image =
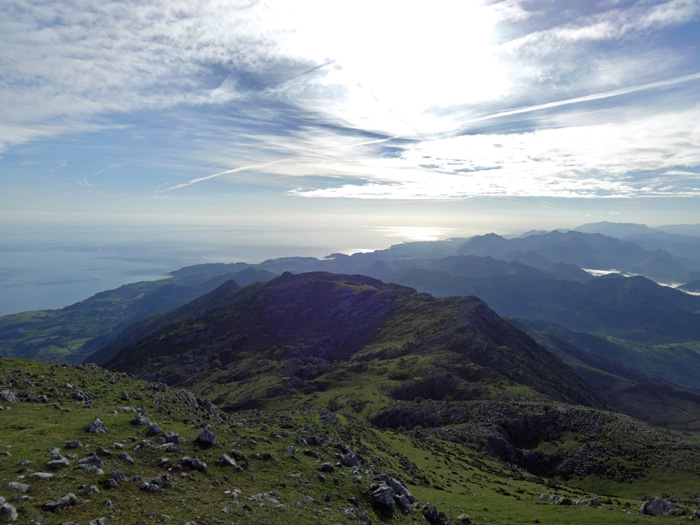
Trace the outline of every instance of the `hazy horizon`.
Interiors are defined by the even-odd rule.
[[[536,228],[524,228],[508,231],[438,228],[379,227],[370,229],[330,227],[316,228],[314,232],[290,226],[284,229],[191,227],[187,229],[174,227],[136,231],[128,228],[90,229],[77,225],[71,230],[62,225],[53,229],[37,225],[4,233],[0,253],[0,316],[31,310],[60,308],[87,298],[99,292],[142,280],[153,280],[185,266],[206,263],[225,263],[242,262],[256,264],[268,259],[302,256],[322,258],[333,253],[349,254],[384,249],[396,244],[417,241],[436,241],[492,233],[516,236]]]

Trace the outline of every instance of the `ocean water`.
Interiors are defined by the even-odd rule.
[[[241,262],[256,263],[268,259],[287,256],[308,256],[323,257],[335,252],[346,253],[385,248],[392,244],[411,239],[412,232],[397,233],[386,229],[317,229],[313,231],[292,228],[278,229],[242,228],[170,229],[127,231],[102,229],[98,231],[83,227],[48,229],[44,227],[0,231],[0,315],[32,310],[59,308],[87,298],[99,292],[133,282],[156,279],[172,271],[188,265],[215,262]]]

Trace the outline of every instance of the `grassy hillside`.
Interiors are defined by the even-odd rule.
[[[84,523],[104,516],[110,523],[169,523],[226,524],[234,522],[255,523],[352,523],[369,518],[374,522],[413,523],[423,521],[421,509],[428,501],[455,523],[464,512],[476,523],[637,523],[648,518],[637,515],[641,496],[665,493],[690,502],[692,489],[700,479],[691,470],[681,469],[664,476],[654,472],[632,484],[592,476],[569,483],[535,476],[487,457],[471,443],[445,439],[439,432],[426,429],[400,431],[367,427],[343,408],[335,412],[319,407],[289,411],[223,413],[189,393],[88,366],[63,366],[4,358],[0,360],[0,390],[13,392],[18,402],[3,401],[0,416],[0,495],[18,511],[17,523]],[[418,501],[406,515],[396,509],[388,515],[373,503],[371,484],[381,485],[384,470],[402,481]],[[542,493],[573,498],[599,498],[602,506],[559,505],[537,498]],[[60,511],[42,510],[44,505],[68,494],[74,494],[76,503]],[[149,435],[147,427],[131,424],[139,413],[161,426],[162,434]],[[205,425],[210,425],[218,444],[206,447],[195,441]],[[207,464],[206,473],[181,466],[183,457],[198,458]],[[90,434],[84,429],[97,417],[107,425],[108,434]],[[71,465],[54,469],[46,466],[51,454],[63,456]],[[184,439],[177,445],[162,443],[165,432],[175,432]],[[574,435],[561,435],[550,447],[569,447]],[[110,473],[120,471],[127,479],[109,488]],[[237,467],[216,465],[225,452],[236,462]],[[151,486],[157,477],[158,491],[140,489],[144,482]],[[681,442],[671,433],[659,445]],[[344,466],[339,460],[349,455],[357,466]],[[333,464],[333,472],[320,472],[323,463]],[[49,480],[34,475],[41,471],[53,475]],[[664,518],[664,523],[680,522],[682,518]],[[68,448],[68,442],[80,441],[78,448]],[[681,458],[675,450],[669,456]],[[76,468],[84,460],[85,469]]]

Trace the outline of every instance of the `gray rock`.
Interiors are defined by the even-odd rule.
[[[144,415],[137,415],[131,422],[132,426],[133,425],[147,426],[150,425],[150,420]]]
[[[65,448],[70,449],[76,449],[82,447],[82,445],[80,441],[76,440],[75,441],[71,441],[67,443],[66,442]]]
[[[54,474],[49,473],[39,472],[34,472],[36,473],[29,474],[32,476],[42,480],[48,480],[52,478]]]
[[[151,483],[160,486],[162,486],[169,478],[168,474],[164,474],[162,475],[157,477],[153,479]]]
[[[150,423],[147,433],[149,435],[155,435],[159,434],[163,432],[160,426],[156,423],[152,423],[151,425]]]
[[[205,429],[198,435],[195,441],[198,444],[204,446],[212,446],[217,444],[215,437],[211,428],[208,424]]]
[[[181,459],[181,465],[183,469],[188,470],[196,470],[202,472],[207,472],[207,465],[198,458],[197,457],[193,458],[186,456]]]
[[[549,501],[551,498],[549,494],[543,493],[538,496],[538,499],[542,501]]]
[[[640,513],[644,515],[657,516],[669,513],[674,513],[678,508],[675,504],[670,501],[660,497],[655,497],[655,498],[643,504],[640,509]]]
[[[405,484],[401,481],[395,478],[390,477],[385,471],[379,477],[390,487],[391,487],[395,494],[398,494],[404,496],[409,504],[414,504],[417,500],[408,489]]]
[[[110,474],[111,479],[117,482],[121,483],[125,483],[127,482],[127,478],[125,474],[119,471],[112,471]]]
[[[426,520],[432,525],[450,525],[450,521],[443,512],[439,512],[436,507],[428,503],[426,503],[421,509],[421,511]]]
[[[568,497],[555,497],[554,499],[555,505],[572,505],[573,501]]]
[[[0,401],[2,401],[10,403],[17,403],[17,400],[15,394],[10,390],[0,390]]]
[[[184,438],[183,438],[178,434],[172,431],[169,431],[164,434],[164,438],[166,442],[166,443],[179,444],[184,442]]]
[[[45,463],[45,466],[51,469],[57,469],[66,467],[70,466],[70,463],[67,458],[61,457],[57,459],[53,459]]]
[[[94,454],[91,454],[79,460],[78,463],[80,465],[89,465],[97,467],[102,467],[102,461],[100,457]]]
[[[122,453],[120,453],[118,457],[123,460],[132,465],[135,463],[135,462],[131,456],[128,453],[124,452]]]
[[[69,493],[51,502],[46,503],[41,507],[43,511],[48,511],[53,512],[62,509],[64,509],[75,504],[77,500],[76,496],[73,493]]]
[[[0,519],[14,521],[18,520],[18,513],[15,507],[9,503],[5,503],[0,506]]]
[[[383,484],[377,487],[375,485],[371,486],[376,488],[371,492],[370,496],[372,503],[378,511],[380,513],[386,515],[392,515],[395,507],[394,495],[394,491],[387,485],[383,483]]]
[[[29,485],[24,483],[18,482],[13,481],[8,483],[7,487],[12,490],[23,493],[27,492],[29,488]]]
[[[471,518],[466,514],[462,514],[457,517],[457,521],[460,523],[465,524],[471,524]]]
[[[92,485],[87,489],[87,493],[95,495],[100,493],[98,486]]]
[[[603,506],[601,501],[598,497],[595,497],[588,501],[588,506],[597,507]]]
[[[355,455],[351,453],[349,453],[345,455],[340,457],[340,462],[343,466],[348,467],[353,467],[357,466],[357,459]]]
[[[394,499],[396,506],[403,514],[409,514],[412,509],[411,505],[405,496],[400,494],[395,494]]]
[[[318,470],[322,472],[332,473],[335,469],[333,465],[330,463],[323,463],[319,468]]]
[[[229,456],[227,455],[229,454],[223,454],[220,459],[216,462],[218,465],[225,466],[236,467],[237,465],[234,459]]]
[[[102,518],[97,518],[90,521],[88,525],[109,525],[109,521],[104,517],[100,517]]]
[[[104,434],[108,433],[107,427],[102,421],[97,418],[95,418],[88,426],[86,430],[88,433],[97,434]]]

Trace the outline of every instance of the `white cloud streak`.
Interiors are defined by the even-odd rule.
[[[247,171],[255,171],[264,169],[279,163],[284,162],[289,159],[274,161],[262,164],[243,166],[236,168],[222,171],[208,176],[197,178],[181,184],[175,185],[162,191],[167,192],[193,185],[208,180],[226,175]]]

